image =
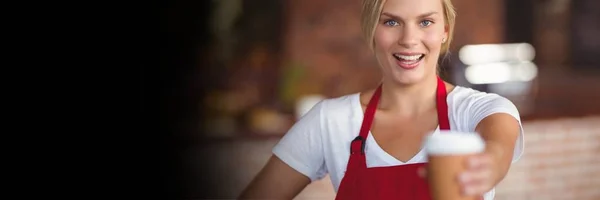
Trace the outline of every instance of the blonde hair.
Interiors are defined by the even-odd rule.
[[[361,28],[362,32],[366,39],[369,47],[372,51],[374,48],[374,35],[383,7],[385,0],[363,0],[362,8],[361,23]],[[448,37],[442,45],[440,53],[441,55],[445,55],[448,52],[451,41],[452,41],[455,22],[456,12],[451,0],[441,0],[443,5],[444,11],[444,18],[445,24],[448,29]]]

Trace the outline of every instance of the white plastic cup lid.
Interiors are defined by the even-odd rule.
[[[481,137],[478,133],[459,132],[453,131],[441,131],[437,134],[432,134],[426,137],[424,144],[425,151],[430,155],[449,155],[466,154],[483,152],[485,148],[485,143]]]

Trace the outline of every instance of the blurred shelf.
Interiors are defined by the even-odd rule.
[[[596,115],[600,115],[600,103],[597,101],[600,100],[600,70],[595,70],[590,67],[589,70],[571,70],[571,67],[553,67],[541,69],[536,81],[537,87],[533,102],[533,112],[527,115],[522,116],[524,120],[529,120],[572,117],[580,117]]]

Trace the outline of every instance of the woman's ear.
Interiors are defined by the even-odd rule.
[[[449,26],[446,24],[444,27],[444,32],[443,36],[442,43],[444,43],[448,40],[449,34]]]

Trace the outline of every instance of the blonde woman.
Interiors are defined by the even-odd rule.
[[[447,53],[452,38],[455,21],[455,11],[450,0],[363,0],[362,30],[379,64],[383,77],[380,85],[367,91],[324,100],[315,106],[293,126],[273,149],[273,155],[264,168],[243,192],[240,199],[292,199],[312,181],[318,180],[329,174],[338,199],[430,199],[425,180],[417,173],[427,161],[421,146],[424,136],[429,133],[438,134],[440,129],[479,133],[487,143],[485,152],[469,158],[467,164],[468,170],[457,177],[464,194],[481,196],[486,200],[494,199],[494,188],[505,176],[511,164],[521,156],[523,148],[523,134],[519,113],[513,103],[500,96],[450,84],[437,77],[438,59]]]

